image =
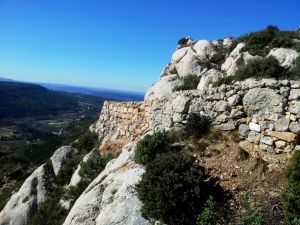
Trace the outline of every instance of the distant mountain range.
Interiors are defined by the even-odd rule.
[[[4,78],[5,77],[0,77],[0,81],[3,82],[13,82],[15,80]]]
[[[60,84],[42,83],[26,82],[20,81],[16,81],[11,79],[3,78],[5,77],[0,77],[0,81],[5,82],[13,82],[28,83],[37,84],[54,91],[62,91],[70,93],[76,93],[90,95],[100,97],[107,99],[122,101],[143,101],[144,99],[144,94],[146,93],[140,92],[128,91],[122,90],[99,88],[84,87],[69,85]]]

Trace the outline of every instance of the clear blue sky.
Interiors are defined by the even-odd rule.
[[[157,79],[164,65],[170,61],[170,57],[176,46],[178,38],[189,35],[196,39],[218,39],[230,36],[235,36],[263,28],[270,23],[276,25],[283,29],[296,29],[300,24],[300,0],[294,0],[221,0],[210,1],[192,0],[105,0],[0,0],[0,76],[21,80],[81,85],[86,86],[115,88],[144,91]]]

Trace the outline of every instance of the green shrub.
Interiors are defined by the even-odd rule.
[[[197,225],[213,225],[217,224],[218,216],[218,210],[215,202],[212,196],[210,196],[208,200],[206,202],[204,206],[204,208],[201,214],[198,216],[197,221]]]
[[[285,69],[281,66],[276,58],[272,56],[269,56],[269,57],[261,59],[254,59],[250,60],[244,65],[239,68],[235,73],[233,79],[236,81],[244,80],[248,78],[254,78],[258,79],[267,78],[275,78],[277,79],[282,78],[284,70]]]
[[[218,79],[218,80],[213,83],[213,87],[216,88],[214,87],[218,87],[224,84],[229,85],[234,81],[234,76],[225,76]]]
[[[176,67],[175,66],[169,71],[170,73],[171,74],[178,74]]]
[[[69,183],[72,175],[75,171],[78,165],[82,158],[81,154],[76,156],[74,156],[68,163],[64,165],[62,169],[60,170],[59,171],[56,177],[55,176],[55,181],[57,185],[63,186]]]
[[[287,221],[289,224],[293,224],[293,220],[297,219],[299,222],[300,218],[300,151],[295,151],[292,158],[285,171],[285,174],[288,180],[288,187],[284,195],[283,194],[284,202],[284,211],[285,217]]]
[[[88,179],[91,181],[103,171],[107,163],[113,158],[113,154],[111,153],[109,153],[105,155],[100,154],[99,152],[95,152],[86,162],[82,162],[80,165],[80,169],[79,174],[82,178]]]
[[[38,211],[32,218],[28,224],[29,225],[59,225],[63,224],[64,220],[67,215],[68,211],[59,204],[60,199],[62,192],[62,188],[60,187],[55,187],[55,188],[51,193],[47,200],[42,204]]]
[[[293,67],[288,75],[289,79],[294,80],[299,80],[300,78],[300,56],[298,56],[295,61],[294,67]]]
[[[182,85],[175,86],[173,89],[173,91],[190,90],[198,89],[197,88],[198,84],[200,80],[200,78],[196,75],[190,75],[192,74],[188,75],[180,79],[184,82],[183,83]]]
[[[204,142],[200,142],[202,143],[197,143],[197,144],[194,149],[195,152],[203,153],[207,148],[208,147],[208,143]]]
[[[97,134],[93,133],[89,131],[88,131],[78,137],[78,140],[72,145],[80,151],[86,153],[92,150],[95,146],[97,144],[98,138]]]
[[[242,219],[242,225],[261,225],[265,224],[265,216],[263,213],[254,211],[251,208],[249,202],[249,193],[247,192],[245,192],[241,195],[240,200],[240,204],[246,211],[246,212]]]
[[[37,193],[38,178],[36,177],[32,180],[31,187],[31,195],[36,195]]]
[[[178,40],[178,44],[181,48],[182,47],[186,46],[189,40],[189,38],[188,37],[184,37]]]
[[[205,134],[209,131],[211,127],[211,123],[210,119],[206,116],[200,115],[195,113],[191,113],[188,118],[183,132],[183,136],[188,137],[199,137],[204,134]]]
[[[71,186],[64,190],[64,192],[62,198],[65,200],[70,201],[70,207],[72,207],[75,202],[78,198],[80,196],[90,183],[91,181],[87,179],[81,179],[81,181],[75,186]]]
[[[260,213],[255,213],[255,212],[251,214],[245,216],[242,221],[242,225],[264,225],[265,223],[265,218],[264,214]]]
[[[169,133],[165,132],[158,132],[152,135],[146,135],[145,138],[138,142],[135,152],[134,159],[137,163],[146,164],[150,162],[159,154],[168,152],[170,149],[170,137]]]
[[[195,158],[189,155],[182,153],[169,153],[157,156],[152,162],[146,165],[146,172],[143,174],[142,179],[137,186],[138,197],[143,202],[142,211],[143,215],[152,218],[162,221],[170,225],[174,225],[195,224],[197,215],[201,212],[203,206],[212,188],[208,187],[205,182],[206,176],[203,171],[203,169],[195,165]]]
[[[246,44],[244,48],[243,47],[243,51],[249,51],[249,53],[253,55],[257,55],[266,56],[269,52],[270,49],[275,48],[283,47],[285,48],[289,48],[293,47],[294,43],[293,39],[298,38],[299,38],[299,34],[297,32],[291,31],[280,31],[278,27],[270,25],[264,29],[260,31],[254,32],[252,32],[239,38],[238,37],[238,42],[243,42]]]
[[[223,77],[214,83],[213,86],[215,87],[219,86],[223,84],[230,84],[235,81],[241,81],[250,78],[261,79],[265,78],[286,79],[286,78],[291,79],[291,72],[288,72],[285,68],[281,66],[276,58],[272,56],[270,56],[265,58],[259,59],[253,59],[249,60],[246,64],[238,68],[234,75],[230,76]]]

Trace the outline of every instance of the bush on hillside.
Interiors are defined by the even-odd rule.
[[[182,85],[179,85],[173,88],[173,91],[190,90],[198,89],[197,88],[198,84],[200,80],[200,78],[196,75],[190,75],[192,74],[188,75],[182,78],[181,79],[183,83]]]
[[[300,80],[300,56],[298,56],[295,61],[295,65],[294,66],[291,70],[288,75],[289,79],[294,80]]]
[[[288,223],[291,224],[296,224],[292,222],[295,221],[300,221],[300,151],[295,151],[292,158],[285,171],[285,174],[288,180],[288,187],[284,195],[283,194],[284,200],[284,209],[285,217]]]
[[[181,48],[182,47],[186,46],[189,40],[189,38],[188,37],[184,37],[178,40],[178,44]]]
[[[95,152],[86,162],[82,162],[80,165],[79,175],[83,178],[89,179],[91,181],[98,175],[103,171],[107,163],[113,158],[113,154],[111,153],[109,153],[105,155],[100,154],[99,152]]]
[[[195,158],[187,154],[181,152],[179,153],[171,153],[159,155],[150,163],[146,167],[146,172],[143,174],[142,179],[137,186],[138,197],[143,202],[142,211],[143,215],[152,218],[162,221],[167,224],[172,225],[196,224],[197,216],[201,212],[204,204],[209,196],[210,192],[214,192],[213,188],[208,186],[208,185],[205,181],[207,177],[206,176],[203,169],[195,165]]]
[[[146,164],[152,161],[156,156],[156,155],[170,151],[170,134],[164,131],[162,132],[158,132],[152,135],[146,135],[145,138],[138,142],[135,152],[134,159],[137,163]]]
[[[255,59],[249,60],[246,64],[242,66],[235,72],[234,76],[234,80],[238,81],[239,80],[244,80],[248,78],[254,78],[258,79],[269,78],[274,78],[278,79],[283,77],[285,69],[281,66],[276,58],[272,56],[269,56],[269,57],[261,59]]]
[[[197,225],[213,225],[217,224],[218,216],[218,211],[216,203],[211,195],[206,202],[204,206],[204,208],[201,214],[198,216],[197,221]]]
[[[211,123],[210,119],[206,116],[201,115],[194,113],[190,113],[183,131],[183,135],[185,138],[192,137],[199,137],[204,134],[205,134],[209,131],[211,127]]]
[[[90,151],[94,148],[97,143],[98,138],[97,134],[93,133],[89,131],[88,131],[83,134],[81,134],[76,142],[72,145],[80,151],[86,153]]]
[[[219,86],[223,84],[230,84],[235,81],[241,81],[250,78],[261,79],[268,78],[283,79],[289,77],[289,73],[285,68],[281,66],[276,58],[272,56],[270,56],[265,58],[259,59],[253,59],[249,60],[246,64],[238,68],[234,75],[221,78],[216,82],[212,85],[215,87]]]
[[[243,48],[243,51],[249,51],[249,53],[253,55],[257,55],[266,56],[272,48],[280,48],[278,47],[289,48],[294,47],[295,43],[294,44],[294,39],[299,38],[299,34],[297,32],[291,31],[280,31],[278,27],[270,25],[264,29],[260,31],[254,32],[252,32],[239,38],[238,37],[238,42],[243,42],[247,45]]]

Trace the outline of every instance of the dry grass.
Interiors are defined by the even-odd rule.
[[[223,133],[217,129],[213,129],[212,131],[201,138],[196,140],[190,140],[187,144],[188,148],[186,150],[192,154],[197,156],[200,163],[212,177],[219,179],[219,183],[223,189],[232,193],[232,199],[229,200],[230,204],[229,210],[226,214],[225,223],[240,224],[240,220],[245,214],[239,202],[241,195],[245,192],[249,192],[249,206],[255,211],[263,211],[267,218],[268,224],[283,224],[283,218],[281,204],[281,196],[282,192],[286,187],[286,181],[282,173],[282,166],[270,165],[261,157],[254,157],[246,151],[239,147],[239,138],[237,132],[233,132]],[[276,216],[272,211],[276,207]],[[276,159],[281,156],[273,155]],[[200,149],[199,146],[205,146]]]

